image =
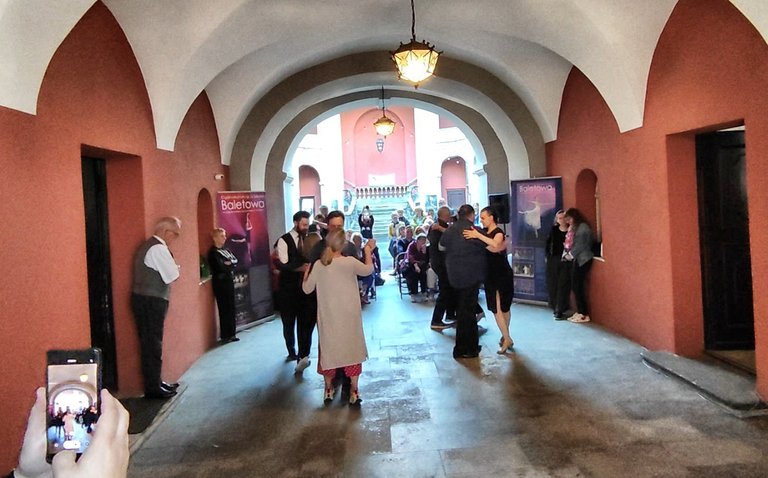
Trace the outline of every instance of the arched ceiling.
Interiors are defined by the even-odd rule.
[[[227,162],[244,120],[260,99],[292,74],[352,53],[391,50],[410,36],[410,13],[408,0],[340,0],[333,2],[309,2],[302,0],[103,0],[125,32],[144,76],[153,112],[158,147],[172,151],[179,128],[189,107],[202,91],[207,92],[212,104],[222,148],[222,161]],[[482,68],[500,80],[520,98],[537,124],[544,142],[556,139],[561,94],[568,74],[574,65],[588,77],[604,97],[622,132],[641,126],[647,77],[655,45],[677,0],[561,0],[557,2],[536,0],[443,0],[436,2],[416,1],[416,35],[435,44],[450,58]],[[39,90],[47,66],[60,43],[96,0],[0,0],[0,105],[34,114]],[[768,39],[768,4],[763,0],[731,0],[763,36]],[[344,95],[359,87],[351,78],[349,85],[340,80],[326,98]],[[435,87],[429,94],[449,98],[451,92]],[[481,115],[486,113],[482,106],[474,106]]]

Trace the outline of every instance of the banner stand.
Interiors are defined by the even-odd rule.
[[[217,194],[217,224],[228,232],[225,245],[238,259],[238,267],[234,272],[236,324],[238,330],[255,322],[263,323],[262,319],[269,319],[275,310],[272,301],[270,259],[270,248],[267,225],[266,192],[242,191],[222,191]]]
[[[558,177],[541,178],[511,181],[510,210],[510,230],[512,265],[514,276],[514,292],[513,297],[516,302],[547,306],[549,297],[547,288],[546,243],[554,222],[555,213],[563,207],[562,192],[562,179]]]

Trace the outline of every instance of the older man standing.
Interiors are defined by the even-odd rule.
[[[440,239],[439,248],[445,252],[445,262],[448,280],[456,295],[456,316],[457,326],[455,346],[453,352],[454,358],[472,358],[477,357],[481,348],[479,344],[479,338],[474,309],[477,303],[479,286],[485,278],[487,265],[486,251],[486,244],[477,239],[464,240],[463,231],[473,228],[475,212],[471,205],[465,204],[458,209],[458,219],[445,231]]]
[[[170,284],[178,279],[180,266],[176,263],[168,247],[181,233],[181,220],[176,217],[164,217],[157,222],[153,235],[140,246],[134,258],[131,306],[136,320],[141,349],[141,365],[144,382],[145,397],[166,399],[176,395],[177,384],[169,384],[161,380],[163,331],[165,318],[169,304]]]

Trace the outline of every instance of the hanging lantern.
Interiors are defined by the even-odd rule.
[[[417,42],[415,34],[415,11],[414,0],[411,0],[412,16],[412,37],[410,42],[406,44],[401,43],[399,48],[395,51],[391,52],[391,56],[397,68],[399,78],[406,81],[413,83],[416,88],[419,84],[433,75],[439,56],[442,52],[436,51],[434,45],[430,45],[427,41]]]

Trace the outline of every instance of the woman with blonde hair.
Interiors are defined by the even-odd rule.
[[[342,230],[329,232],[326,238],[326,247],[318,261],[305,271],[303,289],[308,294],[317,290],[317,324],[319,335],[319,355],[318,372],[324,376],[325,385],[324,400],[327,403],[333,400],[335,392],[332,382],[338,368],[343,368],[345,374],[351,381],[349,405],[357,405],[361,402],[358,386],[359,376],[362,371],[362,363],[368,357],[362,322],[361,307],[357,282],[357,276],[365,276],[373,273],[372,251],[376,244],[375,239],[370,239],[363,248],[365,263],[354,257],[346,257],[341,254],[346,242],[346,233]]]

